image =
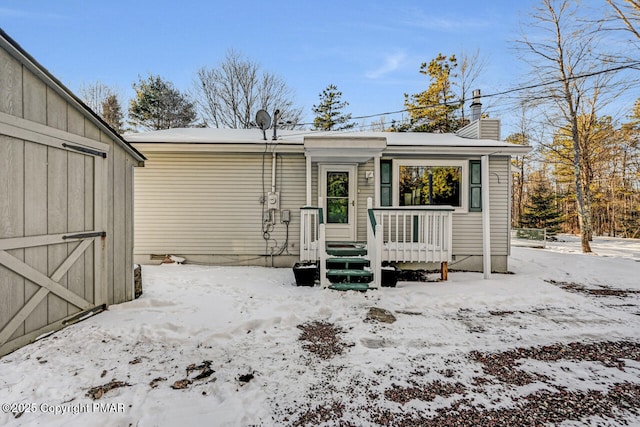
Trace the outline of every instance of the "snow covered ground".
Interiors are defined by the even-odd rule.
[[[292,270],[242,267],[150,266],[143,267],[144,295],[135,301],[110,307],[108,311],[56,333],[0,359],[0,425],[95,426],[188,426],[357,425],[488,425],[490,419],[498,425],[524,425],[548,420],[562,426],[640,424],[640,240],[596,238],[593,245],[595,255],[579,254],[579,238],[560,235],[560,241],[549,243],[547,249],[513,248],[509,274],[495,274],[487,281],[478,273],[450,272],[448,282],[400,282],[397,287],[358,293],[295,286]],[[373,306],[396,317],[391,324],[368,315]]]

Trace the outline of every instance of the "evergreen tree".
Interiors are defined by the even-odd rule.
[[[149,75],[145,81],[141,77],[138,83],[134,83],[133,87],[136,92],[136,98],[130,101],[129,112],[130,120],[132,125],[151,130],[156,130],[183,127],[192,127],[197,117],[195,106],[188,98],[175,88],[171,82],[163,80],[160,76]]]
[[[548,181],[538,174],[538,179],[535,183],[529,195],[529,201],[525,206],[522,215],[521,222],[523,227],[531,228],[546,229],[548,234],[554,234],[558,232],[559,226],[563,219],[562,214],[557,207],[557,203],[556,196],[553,192]]]
[[[337,86],[330,84],[319,96],[321,101],[318,105],[314,105],[312,110],[315,114],[314,123],[314,130],[321,130],[325,131],[336,130],[346,130],[354,127],[357,123],[351,122],[351,114],[341,112],[345,107],[349,105],[347,101],[341,101],[342,92],[338,91]]]
[[[124,132],[123,125],[123,114],[121,106],[118,100],[117,96],[112,94],[107,97],[102,103],[102,118],[116,131],[120,134]]]
[[[411,124],[396,129],[401,131],[432,132],[443,133],[454,132],[462,126],[462,121],[457,119],[456,114],[461,110],[462,104],[455,101],[456,96],[452,88],[451,78],[455,77],[454,71],[457,66],[457,61],[454,54],[448,58],[441,53],[429,63],[421,63],[420,73],[429,77],[431,82],[428,88],[424,91],[410,96],[406,93],[404,103],[411,117]]]

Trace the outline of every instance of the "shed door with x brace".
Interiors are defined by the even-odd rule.
[[[10,352],[43,334],[60,328],[87,312],[103,306],[106,302],[104,263],[106,224],[103,216],[105,199],[108,145],[83,137],[48,127],[0,112],[0,355]]]

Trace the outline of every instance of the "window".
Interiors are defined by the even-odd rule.
[[[395,160],[394,165],[394,202],[394,206],[453,206],[457,212],[466,212],[468,208],[469,187],[468,183],[469,163],[464,161],[450,160]]]
[[[380,166],[381,172],[381,185],[380,194],[381,206],[392,206],[392,164],[391,160],[381,160]]]
[[[339,224],[348,223],[349,211],[349,172],[335,172],[331,171],[327,173],[326,183],[327,181],[327,223],[337,223]]]
[[[482,211],[481,172],[481,164],[479,160],[471,160],[469,163],[470,167],[469,186],[470,197],[469,204],[469,211],[474,212],[478,212]]]

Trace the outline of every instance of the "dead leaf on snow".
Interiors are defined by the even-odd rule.
[[[128,387],[131,385],[122,381],[118,381],[114,379],[110,382],[106,384],[99,386],[93,387],[89,389],[86,395],[94,400],[98,400],[107,392],[113,389],[123,387]]]
[[[175,382],[171,387],[173,389],[186,389],[192,382],[191,380],[187,379],[183,379]]]

